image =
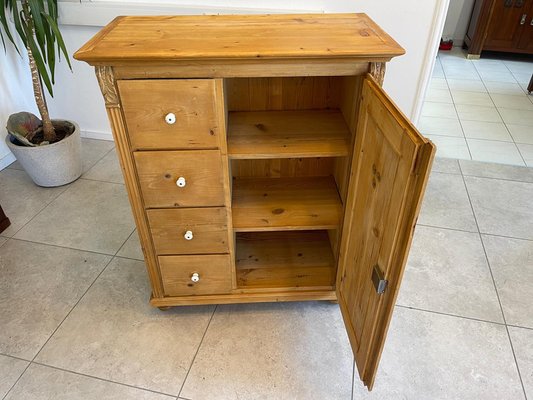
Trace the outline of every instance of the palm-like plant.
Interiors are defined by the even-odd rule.
[[[5,36],[14,45],[17,52],[21,54],[14,36],[15,32],[11,31],[8,16],[12,17],[16,33],[26,48],[31,72],[35,100],[42,120],[43,141],[51,143],[57,139],[54,127],[50,118],[43,89],[43,82],[52,97],[56,62],[56,57],[60,57],[62,52],[71,68],[71,64],[68,55],[67,50],[57,24],[58,13],[57,0],[6,0],[0,0],[0,36],[5,50],[6,46]]]

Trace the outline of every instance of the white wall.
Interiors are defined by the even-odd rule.
[[[443,36],[444,39],[452,39],[455,46],[460,46],[463,44],[465,35],[467,31],[475,0],[450,0],[450,4],[444,27]]]
[[[18,55],[11,43],[6,46],[7,51],[5,53],[0,43],[0,64],[1,68],[0,73],[0,170],[14,161],[14,156],[12,155],[4,141],[6,134],[5,125],[10,114],[20,111],[25,110],[36,113],[37,108],[33,100],[30,72],[25,58]]]
[[[394,60],[388,66],[385,82],[385,88],[407,116],[417,121],[424,93],[433,65],[436,52],[436,38],[440,36],[443,21],[439,24],[439,17],[443,17],[448,0],[404,0],[400,3],[396,0],[331,0],[310,0],[300,7],[301,2],[294,0],[270,0],[261,4],[253,3],[258,7],[292,9],[305,7],[305,10],[322,10],[326,12],[366,12],[407,50],[407,54]],[[107,119],[103,102],[93,70],[86,64],[73,60],[73,74],[69,71],[64,62],[59,64],[56,77],[55,97],[48,100],[50,111],[53,118],[67,118],[78,122],[85,136],[111,139],[110,129]],[[12,85],[10,91],[17,94],[18,100],[12,104],[0,104],[0,123],[3,127],[8,114],[24,108],[31,100],[31,90],[27,90],[29,75],[20,72],[20,67],[0,70],[0,82],[11,82],[15,80],[22,86]],[[97,32],[100,27],[62,25],[61,27],[68,49],[72,53]],[[248,0],[204,0],[202,4],[213,6],[245,7],[250,4]],[[187,2],[182,0],[168,0],[174,3]],[[124,15],[133,8],[129,7],[124,9]]]

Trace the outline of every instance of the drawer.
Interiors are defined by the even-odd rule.
[[[133,149],[176,148],[219,148],[219,131],[215,100],[215,89],[214,80],[206,79],[185,79],[183,80],[124,80],[118,81],[118,86],[131,144]]]
[[[171,254],[194,254],[217,253],[228,253],[228,242],[227,219],[225,208],[203,208],[201,209],[158,209],[148,210],[147,213],[155,250],[158,255]]]
[[[203,151],[151,151],[135,152],[134,157],[144,203],[146,208],[183,207],[224,206],[224,186],[222,174],[222,159],[218,150],[205,150]]]
[[[165,295],[170,296],[175,296],[207,294],[216,294],[229,293],[232,288],[230,261],[229,255],[185,255],[183,256],[159,256],[159,263]]]

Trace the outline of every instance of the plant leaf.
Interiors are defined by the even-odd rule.
[[[9,134],[15,138],[18,141],[25,146],[36,147],[37,145],[32,143],[26,139],[26,138],[21,135],[17,133],[13,133],[9,132]]]
[[[16,30],[18,33],[25,47],[27,47],[27,38],[25,29],[19,15],[20,12],[18,8],[17,2],[18,1],[14,0],[10,4],[12,11],[13,18]]]
[[[35,36],[45,62],[46,60],[46,48],[45,29],[41,15],[42,8],[38,0],[25,0],[28,4],[30,9],[30,13],[33,20],[34,30]]]
[[[2,25],[3,29],[9,40],[14,46],[16,50],[19,55],[21,54],[15,41],[13,37],[10,29],[8,24],[8,20],[6,16],[5,9],[6,11],[7,4],[5,4],[5,0],[0,0],[0,24]],[[6,47],[3,35],[1,29],[0,31],[0,37],[2,38],[2,42],[4,47],[5,50],[7,48]]]
[[[48,15],[43,13],[43,17],[47,20],[57,40],[58,44],[66,59],[70,69],[72,70],[72,66],[68,55],[68,52],[61,34],[56,22]]]

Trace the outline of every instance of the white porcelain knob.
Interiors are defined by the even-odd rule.
[[[184,237],[185,239],[189,241],[193,239],[193,235],[192,231],[189,230],[185,232]]]
[[[176,182],[176,185],[181,188],[185,187],[186,185],[186,181],[184,177],[179,177]]]
[[[200,278],[199,274],[196,272],[194,272],[191,276],[191,281],[194,282],[194,283],[199,282]]]
[[[171,125],[175,123],[176,121],[176,117],[174,113],[169,113],[165,116],[165,120],[167,124]]]

